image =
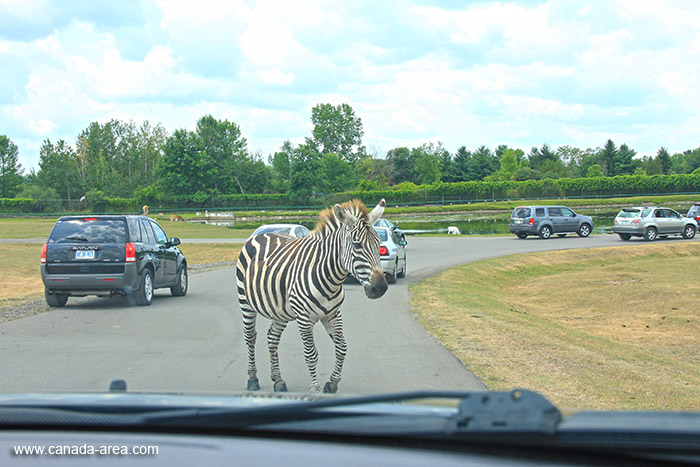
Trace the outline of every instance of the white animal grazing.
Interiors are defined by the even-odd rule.
[[[458,227],[454,226],[448,226],[447,230],[447,234],[450,234],[461,235],[461,233]]]

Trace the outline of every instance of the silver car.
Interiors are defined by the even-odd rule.
[[[296,224],[287,224],[281,223],[279,224],[264,224],[259,227],[250,235],[246,241],[247,242],[255,236],[266,233],[276,233],[288,235],[295,237],[304,237],[310,235],[310,231],[302,225]]]
[[[695,235],[698,227],[697,220],[683,216],[673,209],[668,208],[643,206],[644,207],[635,207],[623,208],[614,220],[613,232],[617,233],[623,241],[628,241],[632,236],[641,237],[648,241],[652,241],[658,238],[665,238],[671,235],[681,235],[687,239],[692,239]]]
[[[406,253],[405,249],[406,241],[402,239],[397,232],[388,228],[379,227],[375,227],[381,241],[380,250],[380,260],[386,276],[387,282],[391,284],[396,283],[397,278],[401,278],[405,277],[407,270]]]

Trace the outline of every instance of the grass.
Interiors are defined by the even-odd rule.
[[[37,244],[15,243],[0,243],[0,295],[0,309],[14,307],[35,300],[43,298],[43,286],[40,276],[40,263],[41,245]],[[242,244],[229,244],[185,243],[180,246],[190,266],[199,264],[224,262],[237,260]]]
[[[578,408],[700,410],[697,388],[700,384],[700,355],[697,351],[700,322],[696,312],[700,286],[689,273],[700,269],[700,245],[693,243],[659,244],[584,250],[573,250],[504,257],[477,262],[455,268],[411,287],[411,306],[421,323],[493,390],[502,390],[523,387],[540,391],[559,406]]]

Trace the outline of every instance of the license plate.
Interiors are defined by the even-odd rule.
[[[93,250],[76,250],[76,254],[75,258],[78,259],[94,259],[95,255],[95,251]]]
[[[521,224],[522,223],[522,219],[516,219],[513,221],[517,224]]]

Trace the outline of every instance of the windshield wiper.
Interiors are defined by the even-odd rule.
[[[67,236],[69,237],[65,237],[59,240],[57,243],[61,243],[65,241],[65,240],[72,241],[78,241],[87,242],[89,241],[87,238],[79,236]]]

